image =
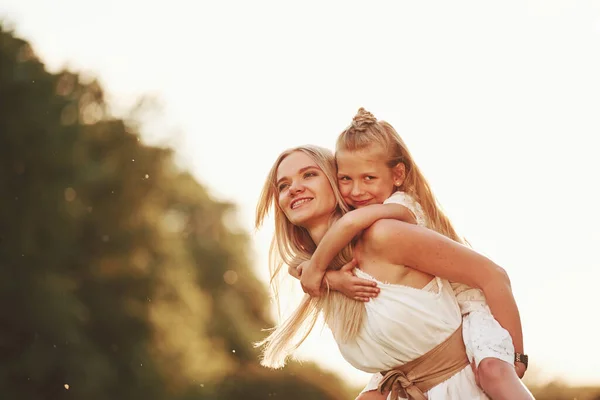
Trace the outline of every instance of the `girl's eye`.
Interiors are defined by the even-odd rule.
[[[348,181],[351,179],[347,176],[342,176],[338,178],[340,181]]]
[[[279,192],[283,191],[288,185],[287,183],[283,183],[279,185],[278,188]]]
[[[364,180],[372,180],[377,179],[373,176],[368,176],[364,178],[366,179]]]
[[[308,172],[304,174],[304,177],[305,179],[310,177],[317,176],[316,172]]]

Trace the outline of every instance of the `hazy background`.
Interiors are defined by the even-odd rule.
[[[145,107],[136,114],[144,144],[173,147],[175,164],[188,171],[207,188],[209,198],[236,204],[238,212],[223,221],[227,227],[253,233],[248,252],[250,266],[263,282],[267,282],[267,251],[272,225],[254,234],[252,223],[254,207],[267,172],[280,150],[308,142],[332,148],[337,134],[347,126],[360,105],[394,125],[406,141],[451,219],[475,247],[508,270],[523,319],[526,350],[533,366],[529,375],[541,382],[559,379],[575,386],[600,384],[600,325],[597,320],[599,263],[596,253],[600,240],[600,196],[597,185],[600,162],[596,154],[600,129],[600,3],[593,1],[419,2],[205,2],[79,1],[3,0],[0,7],[6,29],[13,26],[16,35],[29,41],[50,72],[56,73],[65,68],[99,80],[111,113],[127,118],[142,94],[158,100],[158,108]],[[299,355],[337,373],[352,386],[359,386],[368,378],[345,364],[327,331],[313,336]],[[284,301],[293,305],[299,294],[297,290]],[[12,103],[13,97],[2,91],[2,102]],[[209,262],[199,268],[213,268]]]

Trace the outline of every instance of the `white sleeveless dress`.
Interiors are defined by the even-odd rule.
[[[381,372],[402,365],[426,353],[447,339],[461,324],[461,312],[450,284],[446,281],[436,277],[423,290],[402,285],[380,282],[357,268],[354,273],[359,277],[376,281],[380,289],[379,296],[365,303],[366,313],[362,328],[356,338],[346,343],[338,341],[338,346],[344,358],[358,370],[375,373],[364,391],[375,390],[382,378]],[[429,400],[478,400],[489,399],[475,383],[475,377],[469,365],[455,375],[431,389],[426,394]]]
[[[488,306],[482,290],[472,288],[464,284],[450,282],[463,316],[463,336],[469,361],[474,361],[478,367],[482,359],[490,357],[502,360],[512,365],[514,364],[514,348],[511,336],[494,318]],[[408,208],[414,214],[418,225],[430,228],[421,206],[412,196],[404,192],[399,191],[392,194],[384,203],[393,203],[400,204]]]

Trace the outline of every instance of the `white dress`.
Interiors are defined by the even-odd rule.
[[[356,338],[345,343],[338,341],[339,348],[344,358],[354,367],[363,371],[375,373],[364,391],[375,390],[382,378],[380,371],[385,371],[406,363],[426,353],[444,341],[460,326],[462,317],[453,290],[448,282],[436,277],[423,290],[402,285],[379,282],[369,275],[357,268],[355,273],[359,277],[376,281],[380,289],[379,295],[365,304],[366,310],[364,322]],[[467,366],[452,377],[429,390],[426,394],[429,400],[478,400],[489,399],[475,383],[475,378],[470,366]]]
[[[514,364],[514,348],[511,336],[495,319],[492,315],[482,291],[459,283],[451,283],[463,317],[463,336],[469,361],[475,360],[477,367],[482,359],[489,357],[500,359],[512,365]],[[384,203],[394,203],[407,207],[414,215],[419,226],[430,227],[421,206],[412,196],[404,192],[399,191],[392,194]]]

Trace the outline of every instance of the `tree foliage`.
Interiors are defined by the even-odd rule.
[[[175,167],[172,149],[144,145],[136,127],[110,115],[101,86],[96,82],[86,82],[75,72],[48,73],[27,42],[0,27],[0,397],[8,399],[220,399],[341,399],[350,397],[338,379],[310,364],[272,371],[258,367],[258,354],[251,344],[265,334],[260,330],[273,324],[267,317],[268,301],[263,285],[253,276],[248,259],[248,237],[227,226],[234,216],[234,205],[215,200],[192,175]]]

